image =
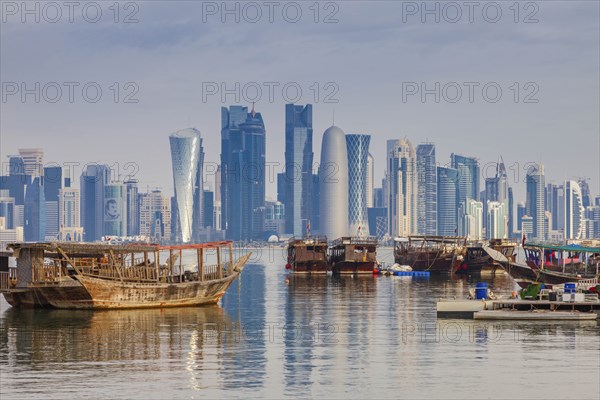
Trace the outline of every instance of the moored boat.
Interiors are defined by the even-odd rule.
[[[114,245],[98,243],[49,242],[45,243],[18,243],[9,245],[17,262],[17,267],[8,271],[0,270],[0,291],[11,305],[17,307],[47,307],[75,309],[151,308],[156,307],[195,306],[216,303],[242,270],[250,255],[246,254],[234,261],[232,242],[218,242],[172,246],[162,246],[150,244],[136,244]],[[183,251],[193,253],[195,264],[184,266],[183,261]],[[217,263],[208,265],[208,260],[215,258]]]
[[[394,256],[395,262],[401,265],[408,265],[415,271],[428,271],[432,273],[449,273],[459,265],[463,258],[462,253],[465,242],[465,237],[445,236],[415,236],[417,235],[406,238],[395,238]]]
[[[482,243],[473,243],[466,245],[463,254],[463,261],[457,265],[454,272],[458,274],[476,274],[484,272],[488,272],[495,273],[496,269],[501,267],[487,252]],[[505,239],[491,239],[486,247],[490,248],[499,252],[509,260],[514,261],[516,256],[515,249],[518,245],[517,242]]]
[[[329,261],[333,274],[373,274],[374,268],[377,262],[377,238],[373,237],[342,237],[334,241],[329,250],[330,252]]]
[[[288,241],[287,254],[287,263],[286,268],[290,269],[294,273],[326,274],[329,266],[327,256],[328,245],[327,238],[323,236],[315,236],[301,239],[296,238],[292,238]]]
[[[579,244],[557,245],[536,243],[524,244],[525,262],[519,262],[490,252],[491,256],[503,266],[519,285],[523,287],[533,283],[560,284],[598,279],[600,276],[599,272],[600,262],[600,247],[583,246]]]

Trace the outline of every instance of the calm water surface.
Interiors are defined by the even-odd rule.
[[[365,277],[294,277],[285,272],[281,249],[263,252],[243,272],[241,282],[234,283],[217,307],[114,311],[24,310],[12,309],[4,300],[0,300],[0,399],[37,398],[109,398],[158,399],[298,397],[345,398],[491,398],[531,399],[600,398],[600,332],[598,323],[486,323],[463,320],[436,320],[435,303],[440,298],[462,298],[477,281],[487,281],[496,293],[509,293],[515,288],[507,275],[484,276],[471,281],[457,278]],[[382,259],[391,259],[391,250],[381,250]]]

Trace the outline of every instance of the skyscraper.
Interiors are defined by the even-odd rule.
[[[202,139],[199,131],[193,128],[188,128],[171,134],[169,138],[170,143],[175,196],[176,214],[179,220],[177,226],[180,232],[175,232],[175,239],[187,244],[195,238],[195,234],[202,226],[202,204],[203,186],[202,177],[204,154],[202,146]]]
[[[308,221],[312,219],[312,188],[313,146],[312,105],[303,106],[286,103],[285,112],[285,173],[284,177],[285,193],[284,201],[286,213],[286,232],[298,236],[303,236]]]
[[[210,190],[204,190],[203,198],[204,204],[203,203],[204,217],[204,227],[210,228],[214,228],[214,192]]]
[[[541,241],[546,240],[547,230],[545,222],[545,198],[544,194],[545,186],[544,165],[533,165],[529,167],[526,177],[526,211],[528,216],[532,217],[532,231],[533,239]]]
[[[59,206],[58,210],[59,220],[59,236],[61,240],[81,240],[81,232],[82,230],[80,222],[80,193],[79,189],[69,187],[65,187],[60,190],[59,197]]]
[[[138,189],[138,181],[135,179],[130,179],[124,182],[126,188],[126,196],[127,234],[131,236],[140,235],[139,227],[139,218]]]
[[[569,180],[564,183],[565,191],[565,210],[564,214],[565,218],[564,227],[564,239],[582,239],[582,233],[584,214],[583,199],[581,187],[575,180]]]
[[[587,180],[584,178],[580,178],[577,182],[581,190],[582,204],[584,208],[584,209],[593,204],[592,202],[592,198]]]
[[[59,195],[60,191],[63,186],[63,182],[62,167],[58,166],[44,167],[44,178],[43,182],[44,186],[45,203],[46,211],[46,235],[49,239],[54,240],[58,239],[59,229]]]
[[[501,156],[496,165],[495,177],[485,178],[485,206],[484,206],[486,221],[484,225],[486,228],[486,235],[488,239],[497,238],[503,238],[508,233],[509,213],[509,192],[508,181],[505,166]],[[500,232],[498,225],[501,222],[505,224]],[[491,221],[495,224],[492,228],[487,225]],[[506,216],[501,214],[506,212]],[[489,207],[492,206],[493,210]]]
[[[523,217],[527,215],[526,208],[526,204],[521,202],[517,204],[517,229],[518,231],[522,231],[522,221]]]
[[[348,235],[348,161],[346,140],[344,132],[338,126],[332,126],[324,132],[321,151],[321,160],[319,168],[319,173],[321,228],[320,230],[322,234],[327,236],[328,240],[334,240],[340,237]]]
[[[222,222],[222,211],[221,188],[221,166],[219,165],[216,172],[215,176],[214,199],[215,197],[214,204],[214,225],[215,229],[219,231],[223,229]]]
[[[438,235],[447,236],[455,236],[457,232],[457,208],[456,210],[459,174],[457,170],[453,168],[441,167],[437,167],[437,207],[438,229]]]
[[[312,187],[312,217],[310,225],[311,232],[320,232],[321,227],[320,212],[320,193],[319,174],[317,173],[312,175],[313,182]]]
[[[508,238],[508,232],[507,228],[508,224],[507,207],[507,203],[495,201],[488,201],[487,230],[487,239],[503,239]]]
[[[107,165],[88,164],[80,177],[80,187],[81,201],[80,206],[81,222],[84,232],[84,241],[94,241],[99,240],[104,234],[104,210],[105,206],[104,197],[104,186],[110,184],[111,180],[111,171]]]
[[[417,159],[416,163],[417,171],[417,229],[419,234],[430,235],[437,235],[437,181],[436,160],[435,145],[431,143],[424,143],[417,146],[416,153]]]
[[[348,165],[348,222],[349,230],[351,235],[368,235],[369,232],[367,210],[367,184],[369,147],[371,136],[362,134],[347,134],[346,138]]]
[[[9,190],[9,197],[13,198],[15,203],[14,214],[14,220],[13,222],[15,227],[24,227],[24,211],[26,187],[31,183],[32,179],[31,175],[25,174],[25,167],[23,159],[19,156],[9,156],[9,176],[0,176],[0,190]]]
[[[232,106],[228,109],[222,107],[222,129],[221,133],[222,143],[221,156],[222,178],[222,190],[221,194],[223,220],[225,224],[228,238],[234,240],[242,240],[263,239],[263,220],[265,197],[265,165],[266,133],[264,124],[261,114],[254,111],[247,113],[247,107]]]
[[[509,187],[508,190],[508,238],[512,238],[514,234],[514,196],[512,187]]]
[[[163,242],[169,240],[171,236],[171,201],[169,197],[162,194],[161,190],[155,189],[148,193],[139,194],[139,206],[140,235],[147,236],[158,242]]]
[[[478,200],[479,198],[480,187],[479,182],[479,164],[476,158],[462,156],[453,153],[451,156],[451,166],[458,171],[458,178],[457,207],[468,198]]]
[[[226,230],[230,229],[229,225],[231,220],[232,198],[230,195],[231,190],[239,186],[239,178],[240,172],[235,170],[233,164],[239,156],[240,151],[243,147],[242,135],[239,126],[246,121],[248,113],[247,107],[237,106],[232,106],[228,108],[224,107],[221,108],[221,123],[222,127],[221,132],[221,197],[222,229]]]
[[[458,225],[458,235],[466,237],[470,240],[479,240],[483,239],[483,203],[468,198],[465,202],[460,205],[459,209],[457,225]]]
[[[387,140],[388,180],[388,194],[389,198],[388,205],[388,215],[389,233],[393,236],[407,236],[417,232],[417,185],[416,154],[412,144],[408,139]]]
[[[368,208],[373,207],[374,195],[373,190],[374,192],[374,157],[369,153],[367,160],[367,172],[366,187],[367,193],[366,198],[367,206]]]
[[[15,207],[15,203],[14,198],[10,197],[8,190],[0,190],[0,217],[4,218],[5,224],[5,229],[15,229],[14,216]]]
[[[127,217],[126,212],[127,208],[126,199],[126,188],[124,184],[116,182],[112,182],[104,186],[103,228],[103,236],[127,236]]]
[[[26,148],[24,149],[19,149],[19,155],[23,161],[24,169],[24,173],[33,177],[43,177],[43,157],[44,153],[42,149],[36,148]]]
[[[24,217],[24,235],[25,241],[44,241],[46,232],[45,203],[44,188],[42,182],[42,178],[38,176],[34,178],[31,184],[27,185],[25,198]]]

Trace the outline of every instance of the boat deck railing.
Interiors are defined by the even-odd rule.
[[[323,245],[327,246],[328,242],[327,241],[327,237],[322,235],[318,235],[320,236],[298,237],[291,237],[288,241],[288,245],[300,242],[309,245]]]
[[[363,237],[355,236],[353,237],[342,237],[337,239],[332,242],[332,247],[347,245],[375,246],[377,246],[378,242],[377,238],[373,236],[369,236]]]

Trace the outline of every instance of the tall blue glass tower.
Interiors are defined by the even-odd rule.
[[[438,235],[449,236],[455,236],[457,231],[457,211],[456,207],[459,177],[459,173],[455,168],[437,167],[437,208],[438,230]]]
[[[255,239],[262,239],[263,234],[261,209],[264,205],[265,199],[265,167],[266,133],[264,124],[261,114],[253,111],[248,113],[247,107],[232,106],[228,109],[222,107],[222,129],[221,133],[222,145],[221,158],[222,216],[228,239],[245,241]]]
[[[543,165],[533,165],[528,169],[526,177],[526,211],[527,215],[533,218],[533,238],[537,240],[542,241],[546,239],[547,231],[545,212],[545,178]]]
[[[84,230],[84,241],[95,241],[100,239],[104,233],[104,210],[105,206],[104,199],[104,187],[110,183],[111,179],[111,171],[107,165],[103,165],[89,164],[83,172],[80,179],[80,207],[81,223]]]
[[[312,172],[313,160],[313,139],[312,116],[312,105],[303,106],[291,104],[286,104],[285,111],[285,171],[284,180],[285,190],[284,202],[286,212],[285,231],[296,236],[304,235],[306,224],[313,218],[312,205],[312,186],[313,176]]]
[[[367,161],[369,153],[369,147],[371,136],[362,134],[348,134],[346,137],[348,164],[348,219],[350,235],[368,234],[369,230],[368,224],[367,205]]]
[[[42,241],[45,239],[46,227],[45,228],[46,221],[45,210],[46,210],[44,190],[41,177],[35,177],[32,182],[28,185],[26,189],[24,211],[24,237],[25,241]]]
[[[480,186],[479,173],[479,164],[476,158],[462,156],[455,154],[451,154],[451,167],[458,171],[458,182],[457,203],[457,207],[468,198],[478,201],[479,199]]]
[[[431,143],[424,143],[417,146],[416,153],[417,159],[416,163],[417,173],[417,228],[419,234],[430,235],[437,235],[437,178],[435,145]]]

